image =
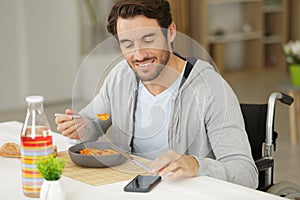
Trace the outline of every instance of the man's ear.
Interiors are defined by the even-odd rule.
[[[169,26],[168,28],[168,32],[169,42],[173,42],[175,40],[176,34],[176,25],[174,21],[172,21],[172,22]]]

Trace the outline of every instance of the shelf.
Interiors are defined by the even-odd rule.
[[[283,9],[281,5],[264,5],[263,9],[264,13],[276,13],[283,12]]]
[[[285,61],[280,48],[283,42],[287,40],[287,27],[288,2],[291,0],[189,0],[192,14],[190,18],[191,23],[195,25],[191,31],[191,35],[198,40],[211,55],[219,68],[224,71],[234,70],[241,66],[244,69],[252,68],[263,69],[266,63],[266,60],[274,66],[282,67]],[[251,26],[250,32],[245,31],[244,25],[248,24]]]
[[[218,43],[235,42],[250,40],[257,39],[261,39],[262,37],[262,33],[258,31],[254,32],[244,33],[235,33],[227,34],[220,36],[209,36],[208,38],[208,42],[211,44]]]
[[[209,0],[208,5],[223,5],[230,4],[241,3],[256,2],[261,2],[261,0]]]
[[[282,37],[279,35],[275,35],[271,36],[267,36],[264,38],[264,42],[266,45],[271,44],[272,44],[282,43]]]

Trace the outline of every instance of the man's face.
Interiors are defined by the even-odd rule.
[[[170,44],[166,40],[161,28],[158,23],[155,19],[151,19],[141,15],[128,19],[119,18],[117,24],[117,30],[121,51],[128,63],[134,71],[139,78],[143,81],[151,81],[157,78],[167,64],[169,60],[170,56]]]

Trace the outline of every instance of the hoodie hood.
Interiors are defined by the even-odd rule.
[[[186,59],[188,63],[185,70],[182,81],[180,87],[183,87],[180,89],[183,89],[191,82],[196,78],[205,70],[212,70],[216,71],[212,65],[205,61],[197,59],[198,58],[193,57],[189,57]]]

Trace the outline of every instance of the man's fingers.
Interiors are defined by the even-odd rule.
[[[155,174],[156,173],[160,171],[164,168],[170,163],[173,161],[168,157],[162,157],[160,158],[155,160],[151,168],[151,172],[152,170]]]
[[[74,110],[70,109],[66,109],[65,112],[66,115],[74,115],[72,114],[78,115],[78,112]]]
[[[65,115],[61,114],[63,115],[57,115],[59,116],[55,117],[55,123],[58,125],[64,122],[69,121],[73,119],[72,115]]]
[[[173,172],[168,178],[172,180],[182,177],[186,176],[185,175],[184,172],[185,171],[181,168],[178,169],[173,171]]]
[[[73,120],[69,121],[66,121],[62,123],[58,124],[57,129],[58,132],[63,132],[71,128],[74,124]]]
[[[163,177],[164,176],[168,174],[170,172],[174,172],[178,169],[179,165],[178,167],[178,162],[174,161],[172,162],[167,166],[163,168],[158,171],[159,175]]]
[[[84,120],[84,122],[80,124],[77,124],[77,128],[75,132],[74,131],[72,135],[69,135],[69,138],[72,139],[80,139],[84,137],[86,128],[86,124]]]
[[[75,120],[74,118],[74,120],[67,122],[64,123],[59,126],[62,129],[58,129],[58,131],[61,130],[61,131],[64,136],[68,136],[74,132],[77,132],[78,127],[85,125],[85,120],[83,119],[77,119]]]
[[[155,160],[152,165],[151,170],[154,174],[157,173],[167,166],[175,160],[177,160],[180,156],[181,155],[173,151],[167,151],[167,152],[163,154],[156,159]]]
[[[73,119],[73,116],[71,115],[75,114],[79,114],[74,110],[70,109],[66,109],[65,112],[65,114],[62,114],[55,117],[55,122],[58,126],[61,123],[66,122],[64,121],[69,121]]]
[[[168,177],[171,179],[173,179],[181,177],[193,177],[197,175],[199,168],[198,162],[197,161],[194,157],[186,155],[179,154],[175,152],[172,152],[168,154],[163,154],[158,160],[157,158],[157,162],[163,162],[164,159],[168,161],[169,162],[165,165],[160,165],[164,167],[162,167],[158,169],[156,169],[156,171],[159,175],[163,177],[170,173],[172,173],[173,174]],[[155,165],[160,167],[159,163]]]
[[[71,139],[77,139],[77,140],[81,139],[80,132],[80,130],[84,130],[82,129],[86,126],[84,125],[79,126],[81,127],[77,127],[76,131],[71,132],[67,137]]]
[[[71,109],[66,109],[65,112],[66,115],[71,115],[75,113],[76,112]]]

